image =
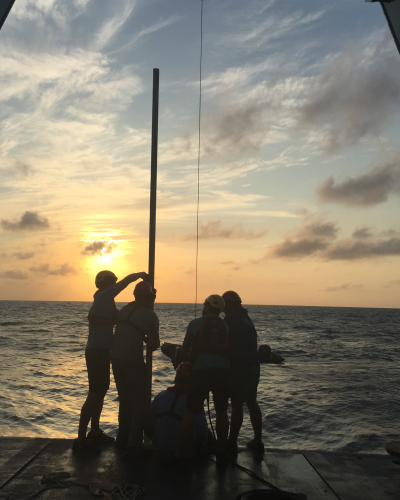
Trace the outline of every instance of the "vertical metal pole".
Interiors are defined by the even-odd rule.
[[[158,116],[159,94],[159,69],[154,68],[153,71],[153,89],[152,112],[152,132],[151,155],[151,174],[150,197],[150,214],[149,237],[149,268],[148,272],[150,280],[150,283],[154,289],[155,263],[155,250],[156,228],[156,205],[157,183],[157,163],[158,141]],[[147,402],[151,404],[152,378],[152,351],[147,346],[146,353],[147,393]]]

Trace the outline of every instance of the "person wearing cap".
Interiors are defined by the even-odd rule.
[[[172,458],[177,447],[179,427],[184,415],[189,381],[190,375],[192,371],[192,365],[188,362],[182,362],[177,368],[173,386],[169,387],[165,390],[160,392],[154,399],[151,405],[151,409],[147,414],[145,420],[145,432],[151,439],[157,453],[161,458],[166,459]],[[201,412],[196,414],[193,432],[190,437],[188,447],[186,453],[186,457],[192,457],[198,452],[206,450],[208,434],[208,430],[204,408]]]
[[[131,283],[141,278],[146,280],[149,276],[144,272],[130,274],[118,282],[117,276],[112,271],[104,270],[96,274],[95,285],[98,289],[94,295],[94,299],[88,315],[89,325],[89,333],[85,351],[85,356],[88,374],[89,386],[89,393],[81,409],[78,433],[78,438],[74,440],[73,451],[80,453],[96,454],[100,453],[99,445],[114,442],[114,438],[106,435],[99,427],[99,423],[105,395],[108,390],[110,382],[110,351],[113,335],[113,330],[118,312],[115,305],[115,297]],[[91,431],[86,435],[89,422],[91,422]]]
[[[159,320],[153,309],[155,297],[155,292],[149,283],[139,282],[134,289],[134,301],[121,308],[118,315],[111,353],[112,368],[119,398],[119,412],[118,419],[119,425],[116,442],[116,446],[125,449],[127,455],[136,458],[143,454],[144,450],[142,443],[143,439],[143,423],[146,410],[146,367],[143,355],[144,342],[148,343],[147,348],[153,351],[160,346],[159,333]]]
[[[202,411],[204,402],[212,391],[216,415],[217,451],[217,465],[224,465],[226,461],[224,453],[229,429],[229,421],[227,411],[228,404],[229,374],[230,363],[229,358],[228,326],[219,316],[224,309],[225,304],[221,296],[214,294],[205,299],[202,317],[193,320],[189,323],[182,347],[184,352],[191,352],[191,360],[194,365],[189,384],[184,416],[181,424],[175,458],[180,459],[186,455],[188,443],[194,426],[196,415]]]
[[[229,437],[226,448],[227,452],[235,454],[238,452],[237,441],[239,433],[243,420],[243,407],[244,403],[248,408],[253,429],[254,438],[246,444],[253,452],[264,453],[264,445],[262,441],[262,416],[260,408],[257,402],[257,391],[260,375],[260,364],[257,349],[257,332],[247,310],[243,307],[240,296],[235,291],[227,291],[222,296],[225,302],[225,320],[229,328],[230,360],[231,364],[230,373],[231,416]]]

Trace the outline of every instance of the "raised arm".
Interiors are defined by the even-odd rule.
[[[138,272],[140,273],[134,273],[127,276],[115,284],[115,296],[119,294],[121,292],[131,283],[138,280],[138,279],[142,279],[146,281],[149,277],[147,273],[143,272]]]

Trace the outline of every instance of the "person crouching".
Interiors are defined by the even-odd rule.
[[[145,432],[150,437],[156,452],[163,459],[167,459],[172,458],[177,447],[179,427],[184,415],[186,402],[186,397],[192,366],[189,362],[183,362],[177,367],[174,381],[174,385],[159,393],[154,399],[152,403],[150,412],[146,415],[145,426]],[[208,431],[204,409],[196,415],[193,433],[190,437],[185,457],[192,457],[198,452],[205,452],[208,435]]]

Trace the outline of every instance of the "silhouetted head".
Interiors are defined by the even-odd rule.
[[[116,275],[113,272],[106,270],[102,271],[101,271],[96,275],[95,282],[96,287],[100,290],[107,288],[107,287],[116,283],[118,279]]]
[[[214,314],[218,315],[222,312],[224,311],[225,304],[223,299],[220,295],[215,294],[208,296],[205,300],[203,310],[203,315],[210,314]]]
[[[156,294],[156,290],[154,290],[148,282],[142,281],[135,286],[133,293],[136,302],[142,305],[147,306],[151,306],[154,302]]]

